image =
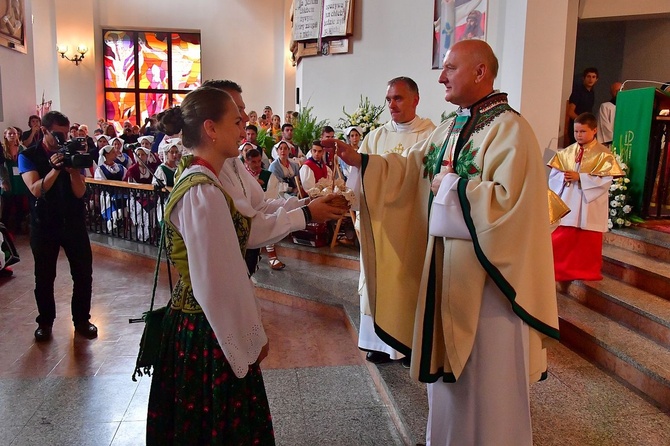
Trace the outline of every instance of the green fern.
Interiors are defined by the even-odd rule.
[[[328,125],[328,120],[323,120],[319,121],[315,116],[312,116],[312,108],[307,104],[300,112],[298,120],[294,125],[293,136],[293,141],[305,154],[311,149],[311,145],[314,140],[318,140],[321,136],[321,131],[324,126]]]

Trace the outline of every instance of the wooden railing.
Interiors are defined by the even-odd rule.
[[[164,207],[169,191],[149,185],[109,180],[98,180],[86,177],[87,193],[87,212],[86,219],[89,232],[107,235],[118,238],[157,246],[160,238],[160,222],[163,216]]]

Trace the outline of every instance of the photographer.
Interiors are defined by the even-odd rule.
[[[54,284],[58,255],[62,245],[69,262],[73,283],[73,292],[71,306],[75,331],[86,338],[91,339],[97,337],[97,327],[89,322],[92,290],[92,253],[85,222],[85,204],[83,198],[87,189],[80,168],[66,167],[66,161],[72,162],[68,154],[59,151],[69,130],[69,119],[60,112],[52,111],[43,116],[41,130],[44,136],[36,145],[19,154],[19,171],[30,192],[31,227],[30,241],[35,263],[35,296],[39,314],[36,320],[38,327],[34,334],[37,342],[51,339],[52,327],[56,314],[54,294]]]

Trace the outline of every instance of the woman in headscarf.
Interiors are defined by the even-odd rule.
[[[108,145],[101,148],[99,153],[98,166],[95,172],[94,179],[99,180],[108,180],[123,181],[127,170],[124,166],[116,161],[117,153],[112,145]],[[101,215],[106,222],[107,230],[111,231],[117,228],[119,221],[123,220],[124,210],[126,206],[124,194],[116,194],[103,190],[100,194],[100,199]]]

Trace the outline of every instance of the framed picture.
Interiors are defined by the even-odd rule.
[[[0,0],[0,45],[23,53],[27,53],[26,43],[25,22],[25,0]]]
[[[486,25],[488,21],[487,12],[488,0],[434,0],[435,7],[434,11],[433,34],[432,68],[441,68],[446,53],[453,44],[459,41],[469,39],[477,39],[486,40]]]

